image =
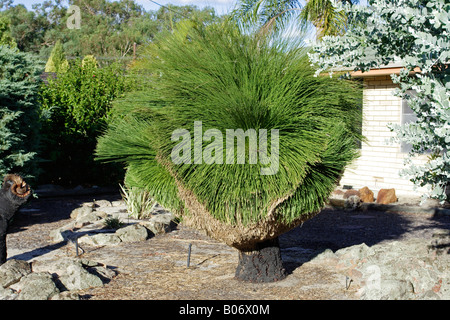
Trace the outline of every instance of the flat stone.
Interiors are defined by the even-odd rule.
[[[4,287],[4,288],[8,287],[13,284],[18,282],[21,278],[31,273],[31,265],[27,262],[22,260],[10,259],[0,266],[0,286]]]

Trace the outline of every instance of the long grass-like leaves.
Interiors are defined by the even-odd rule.
[[[100,140],[96,152],[100,159],[126,162],[128,169],[126,183],[146,188],[158,202],[179,212],[183,212],[183,203],[177,192],[177,181],[183,184],[216,219],[230,224],[255,222],[265,218],[274,203],[278,203],[276,211],[282,221],[288,223],[303,215],[318,211],[334,187],[345,167],[354,157],[360,119],[360,92],[355,84],[325,77],[313,77],[314,71],[309,65],[306,49],[301,47],[301,39],[294,41],[278,37],[267,38],[242,34],[237,27],[221,24],[183,30],[152,45],[152,60],[145,63],[155,76],[148,91],[152,102],[134,109],[132,105],[117,109],[120,114]],[[250,163],[248,155],[251,146],[246,142],[245,164],[226,164],[226,152],[222,153],[223,164],[190,163],[174,164],[171,160],[171,152],[177,143],[171,140],[171,133],[178,128],[188,130],[191,135],[191,159],[194,160],[194,121],[201,121],[203,134],[209,129],[220,130],[223,138],[222,145],[225,150],[226,129],[256,130],[267,129],[269,154],[272,142],[270,132],[275,128],[279,133],[279,169],[275,175],[261,175],[261,168],[268,167],[259,161],[255,164]],[[203,155],[211,142],[201,140]]]

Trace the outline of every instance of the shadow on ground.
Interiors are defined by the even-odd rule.
[[[431,238],[437,229],[450,230],[450,216],[439,216],[427,214],[415,214],[374,211],[347,211],[340,209],[327,208],[311,219],[280,237],[280,247],[285,268],[289,274],[300,266],[328,248],[334,251],[347,247],[364,243],[369,246],[390,240],[398,240],[415,237]]]

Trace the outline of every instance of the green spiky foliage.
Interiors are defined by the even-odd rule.
[[[98,141],[97,156],[102,161],[122,161],[127,165],[126,185],[146,188],[159,203],[180,215],[193,226],[206,230],[210,235],[238,248],[256,242],[275,237],[319,211],[336,184],[346,165],[355,158],[360,120],[361,96],[358,86],[353,83],[324,77],[314,77],[314,70],[310,67],[305,49],[291,40],[285,41],[280,37],[267,38],[245,35],[232,26],[221,24],[185,29],[159,42],[147,67],[153,70],[154,77],[151,88],[141,94],[140,103],[122,103],[116,110],[116,119]],[[271,129],[279,129],[279,171],[273,175],[261,175],[261,168],[268,167],[259,160],[256,164],[249,163],[249,142],[246,143],[245,164],[226,164],[226,152],[223,153],[223,164],[194,164],[194,121],[202,121],[202,130],[217,129],[223,133],[224,150],[226,129],[268,129],[268,153],[271,149]],[[173,164],[170,153],[179,141],[171,141],[172,131],[182,128],[191,132],[191,164]],[[210,151],[211,141],[202,141],[203,154]]]
[[[40,127],[39,116],[39,90],[41,82],[40,76],[42,68],[37,60],[31,55],[21,52],[16,48],[0,45],[0,176],[2,177],[9,173],[16,173],[28,179],[38,175],[38,164],[36,153],[38,152],[40,139],[39,136]]]

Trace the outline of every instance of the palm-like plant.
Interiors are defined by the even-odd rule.
[[[239,249],[240,261],[236,273],[238,279],[254,281],[272,281],[284,277],[277,237],[319,212],[347,164],[354,158],[360,109],[360,91],[354,84],[325,77],[315,77],[304,48],[283,39],[244,35],[236,27],[222,24],[194,28],[178,32],[152,47],[153,52],[149,66],[154,72],[155,77],[148,91],[148,104],[122,105],[118,116],[98,142],[97,153],[99,159],[109,161],[124,161],[127,167],[126,184],[147,189],[156,201],[179,216],[186,225],[204,230],[211,236]],[[247,159],[241,164],[227,164],[225,141],[205,139],[205,134],[210,128],[225,134],[226,130],[276,129],[279,133],[279,168],[277,174],[261,175],[261,169],[268,166],[259,157],[256,164]],[[174,148],[178,142],[172,140],[172,134],[179,129],[195,134],[194,121],[202,121],[202,139],[193,139],[187,144],[189,162],[176,164],[171,160]],[[222,160],[210,164],[194,161],[199,143],[204,157],[207,152]],[[253,146],[247,140],[243,155],[248,155]],[[239,158],[238,149],[233,145],[234,159]],[[267,149],[272,151],[273,140],[269,138]],[[221,147],[211,153],[212,143]]]
[[[249,24],[255,25],[259,27],[260,31],[265,33],[269,30],[275,30],[280,27],[283,28],[290,19],[294,17],[297,18],[301,28],[306,29],[312,24],[316,29],[316,37],[320,40],[323,36],[330,35],[342,35],[347,28],[347,17],[343,11],[338,11],[333,5],[331,0],[306,0],[303,6],[299,0],[239,0],[232,14],[232,17],[244,25]],[[359,3],[359,0],[339,0],[342,2],[352,4]]]

